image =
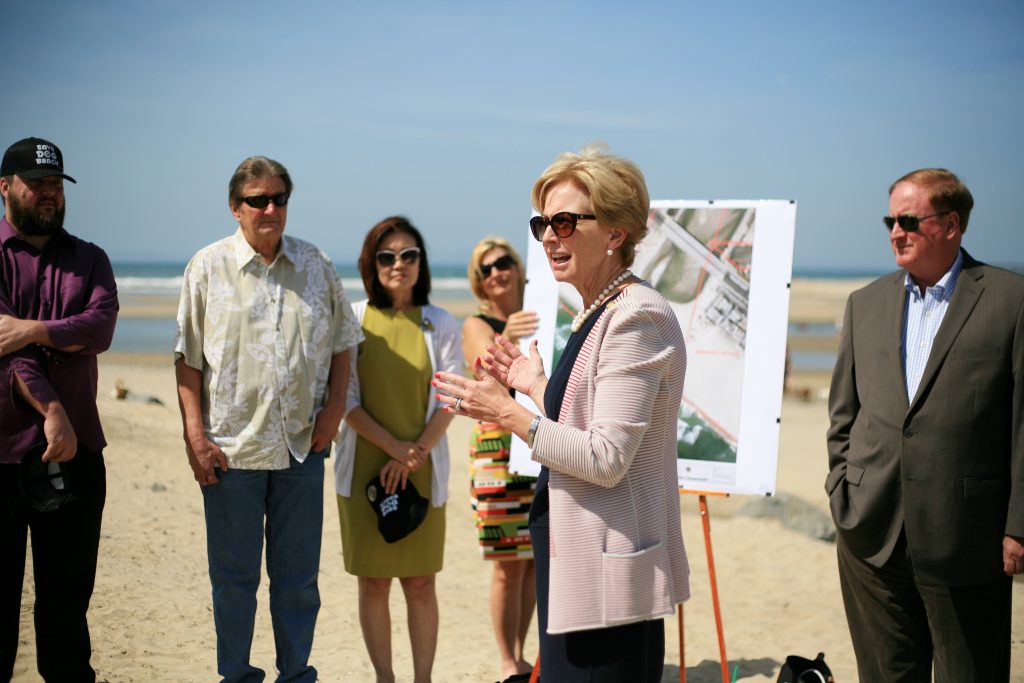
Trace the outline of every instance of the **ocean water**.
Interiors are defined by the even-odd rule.
[[[163,300],[172,305],[176,303],[179,295],[185,263],[159,263],[115,262],[113,266],[122,302],[128,302],[134,297]],[[115,351],[170,353],[176,324],[172,318],[146,317],[132,317],[122,314],[119,318],[111,349]],[[464,264],[432,264],[432,301],[443,307],[446,302],[467,302],[472,300]],[[829,371],[834,363],[834,353],[819,351],[793,351],[792,358],[795,370]],[[364,297],[361,279],[354,264],[337,266],[338,271],[351,300]],[[817,338],[834,338],[836,331],[833,325],[790,325],[789,337]],[[834,271],[802,271],[797,269],[793,277],[810,277],[836,279],[862,278],[879,274],[860,270]]]
[[[174,306],[179,296],[185,263],[114,262],[113,266],[122,303],[134,297],[165,300]],[[171,353],[176,324],[172,318],[130,317],[122,314],[119,318],[111,349],[115,351],[134,352]],[[472,298],[464,264],[432,264],[432,301],[443,307],[448,302],[471,302]],[[788,330],[789,340],[811,342],[794,346],[828,347],[838,333],[833,324],[790,325]],[[819,372],[832,370],[836,355],[829,351],[796,349],[791,356],[794,369]],[[877,277],[885,273],[863,269],[827,270],[795,268],[793,278],[845,279]],[[364,297],[361,279],[354,264],[336,266],[351,300],[356,300]],[[1024,264],[1002,264],[1008,268],[1024,274]]]
[[[158,295],[163,294],[178,296],[180,290],[185,263],[114,262],[113,266],[120,291],[126,294]],[[440,297],[455,297],[470,296],[465,264],[431,264],[434,295]],[[845,279],[878,277],[888,272],[865,269],[824,270],[812,268],[807,269],[795,268],[793,278]],[[348,291],[362,292],[362,284],[355,263],[335,266]],[[1024,265],[1012,268],[1024,273]]]
[[[136,298],[176,305],[180,293],[185,263],[113,262],[113,267],[122,305]],[[173,318],[147,317],[131,317],[123,312],[119,317],[111,347],[113,351],[140,353],[171,353],[176,324]],[[446,301],[472,301],[465,265],[431,265],[432,277],[432,302],[443,307]],[[355,265],[336,267],[349,297],[353,301],[365,297],[362,282]]]
[[[176,330],[176,321],[172,318],[135,318],[119,315],[110,349],[114,351],[136,353],[172,353],[173,341]]]

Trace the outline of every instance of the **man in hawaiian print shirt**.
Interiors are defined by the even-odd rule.
[[[261,566],[261,551],[265,534],[271,617],[277,650],[278,681],[314,683],[318,671],[308,664],[320,602],[317,581],[321,546],[324,461],[344,413],[350,349],[360,341],[361,333],[331,260],[312,244],[283,234],[293,185],[287,170],[278,162],[257,155],[240,163],[229,184],[229,205],[239,227],[235,233],[198,251],[186,268],[178,312],[175,344],[177,384],[187,458],[203,494],[217,642],[218,671],[225,682],[264,680],[264,672],[249,663]]]

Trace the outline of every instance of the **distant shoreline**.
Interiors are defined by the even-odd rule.
[[[795,278],[790,285],[789,328],[787,346],[792,356],[794,370],[801,374],[830,371],[838,348],[838,330],[847,298],[851,292],[869,283],[872,278]],[[111,353],[169,359],[178,300],[177,293],[143,293],[126,291],[120,293],[121,310]],[[431,298],[431,302],[447,310],[460,321],[477,312],[477,303],[467,289],[447,288],[438,290]],[[349,290],[350,300],[357,300],[363,295]]]
[[[175,319],[177,312],[179,295],[146,293],[142,294],[120,292],[119,297],[119,319]],[[447,310],[460,320],[476,312],[478,303],[467,293],[463,295],[449,292],[431,297],[433,303]],[[352,292],[347,292],[351,302],[363,298],[362,291],[355,297]]]
[[[794,266],[792,274],[793,279],[836,280],[875,279],[895,270],[895,266],[888,264],[881,269],[869,267],[830,268]],[[132,277],[157,273],[169,276],[180,276],[183,272],[188,260],[174,261],[148,261],[128,259],[113,261],[112,266],[117,277]],[[466,268],[465,263],[443,263],[431,262],[432,269],[443,275],[461,274],[465,276]],[[344,277],[359,278],[356,264],[332,259],[338,272]],[[1024,274],[1024,262],[1014,263],[982,260],[996,267]]]
[[[812,325],[826,323],[837,323],[841,318],[846,298],[853,291],[868,284],[872,278],[798,278],[792,280],[789,316],[790,323]],[[140,293],[122,290],[119,294],[120,302],[120,317],[141,319],[152,318],[175,318],[178,299],[178,293]],[[447,289],[436,292],[432,297],[433,303],[444,308],[460,319],[473,314],[477,309],[477,304],[468,290]],[[348,291],[350,300],[358,300],[363,294]]]

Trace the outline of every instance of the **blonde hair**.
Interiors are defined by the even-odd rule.
[[[483,258],[490,250],[497,248],[504,249],[514,262],[517,269],[519,294],[522,298],[526,283],[525,268],[522,260],[517,252],[505,238],[494,236],[487,236],[476,244],[471,253],[467,268],[467,273],[472,293],[477,300],[479,309],[483,312],[489,312],[491,304],[484,292],[482,284],[484,279],[480,270],[480,265]]]
[[[650,205],[650,199],[643,174],[637,165],[627,159],[606,153],[607,145],[596,143],[583,148],[577,153],[564,153],[559,155],[534,183],[531,199],[534,208],[540,213],[549,190],[565,181],[575,182],[589,197],[595,214],[601,226],[623,230],[626,236],[619,250],[625,267],[633,263],[636,245],[646,236]]]

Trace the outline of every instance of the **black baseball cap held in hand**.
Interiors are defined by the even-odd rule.
[[[366,495],[370,505],[378,517],[378,530],[387,543],[397,542],[411,533],[422,523],[428,512],[429,501],[421,495],[411,481],[407,481],[404,490],[400,487],[392,494],[387,494],[378,476],[374,476],[366,486]]]
[[[63,158],[60,149],[52,143],[40,138],[31,137],[15,142],[5,152],[0,169],[0,176],[17,175],[22,178],[30,180],[56,175],[60,176],[73,183],[77,182],[72,178],[64,173]]]
[[[51,512],[79,499],[71,490],[71,483],[66,465],[53,461],[43,462],[42,456],[48,446],[45,441],[34,444],[23,457],[19,469],[20,486],[23,498],[33,508],[41,512]]]

